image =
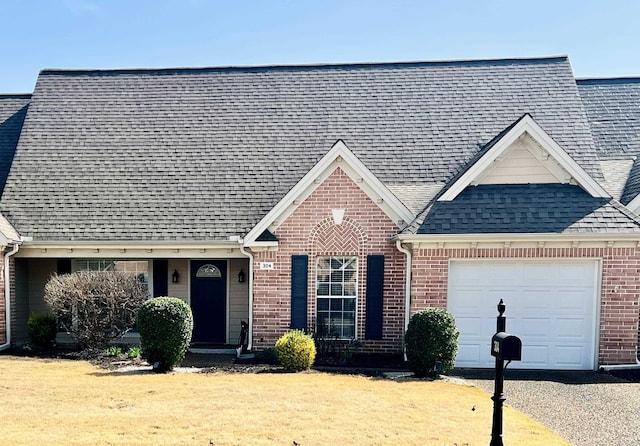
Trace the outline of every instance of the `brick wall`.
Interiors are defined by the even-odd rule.
[[[340,168],[338,169],[313,192],[275,232],[279,240],[279,250],[275,252],[259,252],[255,253],[254,298],[254,347],[259,350],[274,345],[276,340],[290,328],[291,272],[291,255],[305,254],[309,256],[307,316],[308,327],[313,328],[315,319],[315,278],[316,260],[318,256],[343,255],[358,257],[358,290],[356,322],[358,339],[363,341],[363,351],[396,352],[401,350],[404,322],[404,278],[405,256],[397,250],[390,239],[399,229]],[[369,254],[383,254],[385,258],[383,340],[364,340],[366,261]],[[331,209],[346,209],[342,225],[334,225]],[[259,262],[274,262],[274,270],[259,270]]]
[[[532,248],[528,249],[506,248],[494,249],[418,249],[413,252],[412,300],[411,313],[429,306],[438,307],[447,307],[447,283],[449,259],[510,258],[522,259],[547,258],[598,258],[602,260],[602,275],[598,364],[634,363],[636,358],[636,348],[639,336],[638,325],[639,311],[638,298],[640,290],[640,250],[636,248]]]

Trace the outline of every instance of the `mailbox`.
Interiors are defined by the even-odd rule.
[[[520,339],[516,336],[503,332],[499,332],[492,337],[491,350],[491,355],[501,360],[510,361],[521,361],[521,356],[522,344]]]

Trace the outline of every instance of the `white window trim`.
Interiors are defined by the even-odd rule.
[[[354,332],[353,337],[349,337],[339,336],[337,339],[347,341],[358,339],[358,316],[359,294],[359,266],[360,260],[358,256],[350,255],[329,255],[327,256],[317,256],[315,263],[315,287],[314,291],[315,303],[315,317],[316,329],[318,329],[317,325],[319,309],[318,308],[318,299],[354,299]],[[355,296],[331,296],[333,295],[322,296],[318,295],[318,274],[320,261],[324,259],[335,259],[333,258],[352,259],[355,261]],[[342,283],[344,285],[344,279]]]

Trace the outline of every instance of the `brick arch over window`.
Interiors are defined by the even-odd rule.
[[[336,225],[332,218],[327,218],[318,223],[309,236],[309,251],[312,256],[319,255],[355,255],[360,256],[364,254],[365,250],[367,237],[366,234],[356,222],[347,218],[344,219],[341,225]]]

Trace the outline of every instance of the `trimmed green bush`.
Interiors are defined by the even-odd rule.
[[[439,372],[436,368],[436,361],[441,364],[440,372],[445,373],[454,367],[458,346],[458,339],[459,333],[456,328],[455,319],[446,309],[438,308],[428,308],[415,314],[411,317],[405,337],[406,353],[409,367],[417,377],[436,376]]]
[[[313,338],[300,330],[293,330],[280,337],[275,345],[275,350],[278,361],[287,371],[301,371],[309,369],[315,360],[316,352],[315,344]]]
[[[172,297],[158,297],[145,301],[138,313],[137,326],[141,342],[141,356],[153,365],[155,372],[163,372],[168,371],[182,362],[190,343],[193,329],[193,318],[190,306],[180,299]]]
[[[27,324],[27,333],[31,342],[35,345],[43,347],[50,347],[55,340],[57,331],[57,325],[56,318],[52,315],[45,313],[35,314],[29,317]]]

